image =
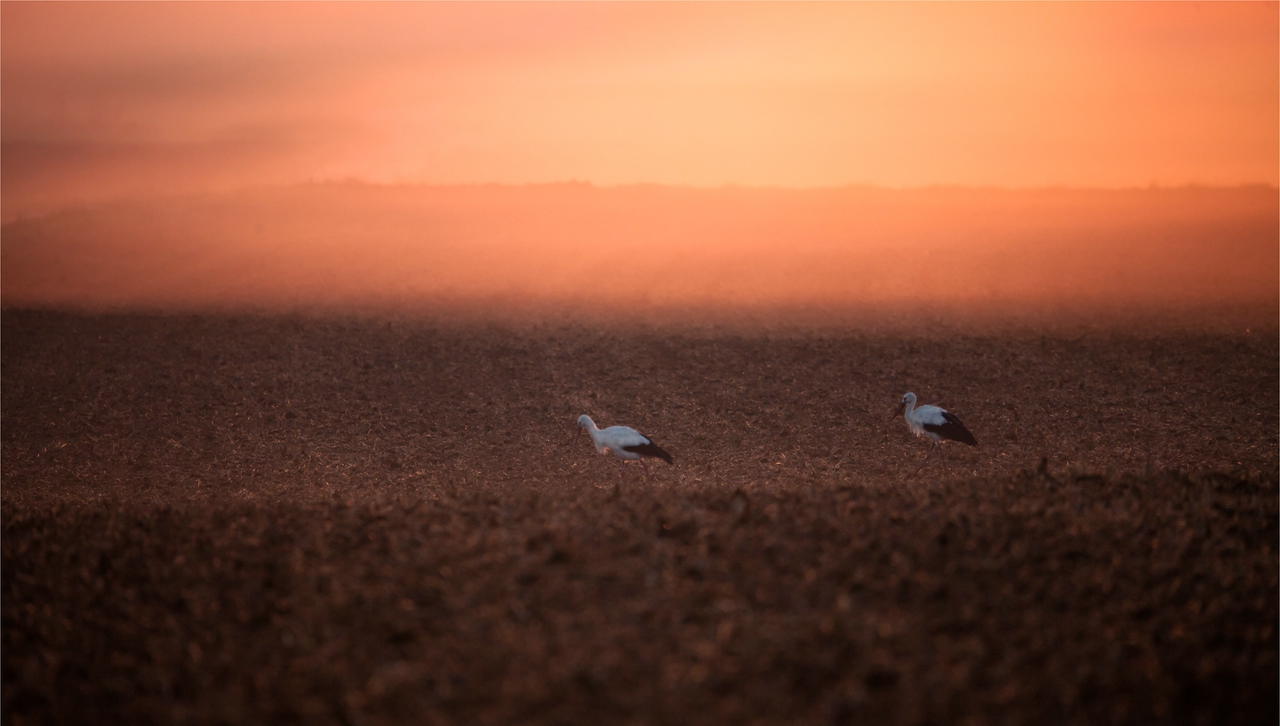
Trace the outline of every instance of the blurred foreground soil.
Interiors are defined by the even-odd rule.
[[[1277,449],[1280,361],[1275,334],[1096,331],[1090,333],[663,330],[643,327],[462,325],[352,317],[74,314],[5,310],[1,319],[3,715],[4,723],[1127,723],[1275,723],[1277,719]],[[980,440],[909,478],[928,448],[889,416],[906,389],[957,413]],[[572,443],[577,414],[642,429],[676,457],[650,478]]]

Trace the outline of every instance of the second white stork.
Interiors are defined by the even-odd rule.
[[[589,434],[596,449],[600,454],[613,453],[621,462],[630,461],[639,461],[648,476],[650,471],[646,462],[646,458],[657,458],[673,464],[672,456],[646,436],[629,427],[621,426],[613,426],[600,430],[588,415],[584,414],[578,418],[578,432],[574,439],[579,438],[584,430]]]
[[[918,474],[935,450],[946,441],[957,441],[972,446],[978,445],[974,436],[955,415],[939,407],[931,405],[916,406],[917,397],[914,393],[908,392],[903,396],[901,404],[895,412],[892,418],[902,414],[910,429],[917,436],[927,436],[932,442],[929,452],[920,466],[912,476]]]

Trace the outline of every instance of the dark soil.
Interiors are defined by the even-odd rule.
[[[1280,356],[1275,335],[1097,332],[1086,334],[685,330],[477,326],[351,318],[86,315],[6,310],[2,317],[3,719],[5,723],[930,723],[1276,723],[1278,711],[1277,441]],[[638,427],[676,457],[647,477],[572,443],[577,415]],[[979,448],[956,447],[911,479],[928,446],[890,416],[906,389],[957,414],[980,441]]]

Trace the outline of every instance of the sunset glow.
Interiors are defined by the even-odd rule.
[[[804,187],[848,184],[1111,187],[1196,184],[1278,183],[1277,3],[263,3],[6,3],[3,8],[3,131],[6,197],[71,174],[84,186],[114,168],[136,172],[125,187],[164,176],[193,186],[351,178],[384,183],[532,183],[578,180],[605,185],[639,183]]]
[[[604,298],[618,305],[841,305],[908,301],[1022,304],[1028,301],[1274,301],[1280,144],[1280,3],[102,3],[6,3],[2,4],[4,286],[6,304],[218,304],[510,296],[561,301]],[[602,291],[592,290],[606,270],[625,270]],[[955,197],[915,193],[940,187],[969,190]]]

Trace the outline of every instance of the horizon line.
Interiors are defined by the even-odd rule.
[[[1080,186],[1063,184],[1015,186],[951,184],[936,184],[905,186],[853,182],[839,185],[777,186],[728,183],[717,185],[703,185],[654,182],[636,182],[609,184],[577,179],[534,182],[443,182],[377,181],[353,177],[238,184],[219,184],[200,189],[147,190],[78,198],[74,195],[24,198],[11,187],[8,196],[0,189],[0,207],[6,207],[0,217],[0,225],[39,219],[63,212],[100,208],[120,204],[230,196],[291,189],[302,190],[309,188],[358,188],[390,190],[495,190],[576,189],[607,192],[645,189],[697,193],[728,192],[765,192],[791,194],[835,192],[875,192],[908,194],[926,192],[961,192],[999,194],[1040,193],[1107,193],[1220,191],[1227,192],[1266,191],[1280,195],[1280,186],[1267,182],[1228,184],[1189,183],[1176,185],[1156,184],[1125,186]]]
[[[736,190],[759,191],[823,191],[857,189],[892,191],[964,190],[971,191],[1121,191],[1238,190],[1258,188],[1280,191],[1280,185],[1265,181],[1230,183],[1189,182],[1177,184],[1153,183],[1142,185],[1100,185],[1044,184],[1019,186],[1011,185],[950,183],[935,183],[915,185],[895,185],[870,182],[851,182],[839,184],[793,186],[726,182],[721,184],[692,184],[650,181],[606,183],[577,179],[520,182],[498,181],[476,182],[382,181],[350,177],[343,177],[239,186],[237,190],[307,186],[361,186],[395,188],[416,187],[450,188],[483,187],[513,188],[532,187],[581,187],[599,189],[617,189],[647,187],[702,191]]]

